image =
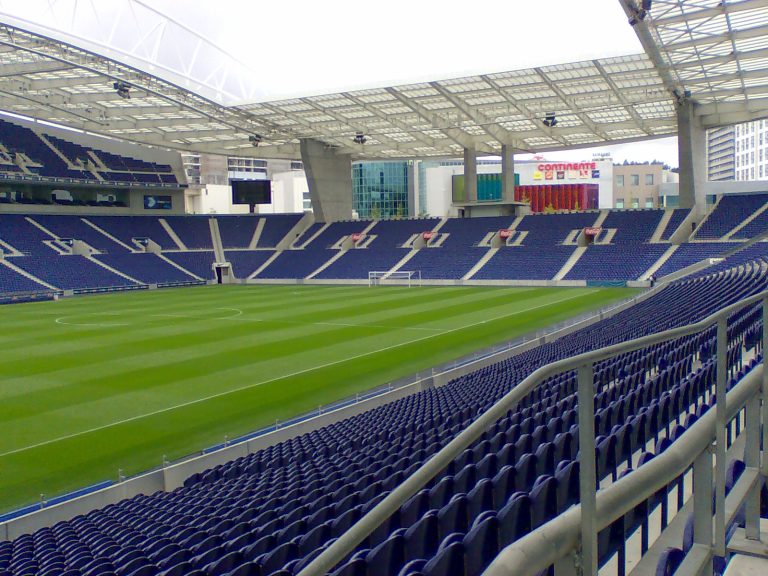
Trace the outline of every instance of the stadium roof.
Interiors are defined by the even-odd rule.
[[[150,74],[154,64],[117,55],[110,58],[91,44],[88,49],[8,25],[0,25],[0,108],[6,111],[135,142],[185,150],[266,158],[299,158],[299,138],[313,138],[360,158],[457,157],[465,147],[475,148],[481,154],[499,154],[503,143],[518,151],[537,152],[624,142],[675,134],[677,127],[673,98],[689,96],[701,104],[697,111],[706,127],[750,120],[768,115],[768,0],[693,0],[686,2],[655,0],[651,12],[645,15],[633,0],[620,0],[647,53],[454,79],[227,107],[205,96],[210,87],[188,86],[186,81],[171,82]],[[127,84],[130,99],[115,90],[115,82]],[[545,125],[544,118],[552,112],[558,122],[554,127]],[[363,134],[366,143],[355,142],[358,132]],[[201,51],[211,50],[198,38]]]

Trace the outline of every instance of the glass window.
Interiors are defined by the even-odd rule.
[[[622,198],[617,198],[615,202],[615,207],[618,209],[623,209],[624,207],[624,199]]]
[[[645,184],[648,185],[653,185],[654,183],[654,175],[652,174],[646,174],[645,177]]]
[[[632,186],[638,186],[639,184],[639,174],[631,174],[630,177],[630,182]]]
[[[617,175],[616,178],[616,186],[621,187],[625,186],[624,185],[624,175]]]
[[[646,197],[645,200],[645,208],[654,208],[654,201],[653,197]]]
[[[631,207],[634,208],[638,208],[640,207],[640,203],[639,198],[635,197],[634,196],[631,200]]]

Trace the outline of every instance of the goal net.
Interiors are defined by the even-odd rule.
[[[398,271],[394,272],[382,271],[369,271],[368,276],[369,282],[369,286],[377,286],[382,284],[403,285],[410,287],[416,285],[421,286],[421,271]]]

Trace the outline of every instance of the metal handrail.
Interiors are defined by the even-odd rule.
[[[695,323],[587,352],[548,364],[537,369],[504,396],[434,455],[305,567],[297,576],[320,576],[325,574],[354,550],[356,546],[366,538],[410,498],[443,470],[464,450],[481,437],[485,431],[519,402],[547,377],[579,368],[579,444],[583,454],[594,453],[594,433],[589,434],[594,425],[594,402],[581,402],[587,387],[593,395],[592,370],[593,364],[621,353],[626,353],[679,337],[698,333],[714,324],[718,324],[718,354],[725,336],[725,324],[730,314],[756,302],[766,301],[768,294],[767,290],[732,304]],[[595,485],[594,478],[589,482],[590,473],[594,477],[594,460],[587,458],[580,468],[582,487]],[[586,492],[582,490],[582,505],[588,506],[584,521],[594,522],[595,493],[591,489],[591,505],[585,501]],[[591,573],[596,571],[596,532],[594,533],[592,555],[586,560],[591,567],[584,571]],[[718,406],[725,393],[725,382],[720,382],[724,376],[724,362],[720,362],[723,372],[718,371]],[[719,491],[724,489],[724,467],[721,479],[717,478]]]
[[[697,457],[710,446],[717,423],[717,408],[708,411],[684,433],[685,442],[674,442],[662,453],[631,473],[598,492],[596,498],[596,527],[598,531],[607,527],[645,501],[659,490],[673,482],[689,469]],[[582,507],[577,504],[545,524],[504,548],[486,570],[483,576],[500,576],[536,574],[547,568],[577,549],[579,544]],[[733,418],[755,394],[759,393],[763,375],[762,365],[751,372],[727,394],[726,420]]]

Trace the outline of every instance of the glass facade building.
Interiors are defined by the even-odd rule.
[[[402,161],[383,162],[362,162],[354,163],[352,167],[353,199],[353,207],[361,219],[383,219],[399,217],[409,217],[409,167],[408,162]]]

